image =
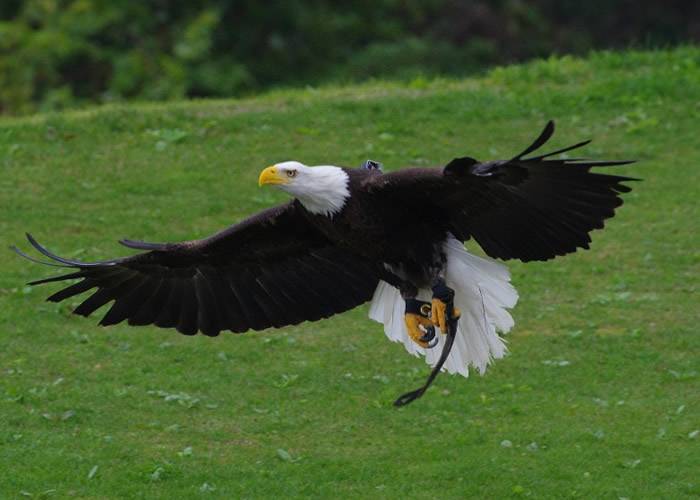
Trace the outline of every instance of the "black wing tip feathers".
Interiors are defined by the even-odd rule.
[[[35,263],[48,266],[57,267],[72,267],[64,264],[57,264],[54,262],[47,262],[43,261],[31,256],[24,252],[14,245],[10,245],[9,249],[21,257]]]
[[[137,240],[133,240],[125,238],[117,241],[123,246],[134,249],[143,250],[163,250],[168,247],[168,243],[158,243],[148,242]]]
[[[555,121],[550,119],[546,124],[544,128],[540,134],[530,146],[509,161],[516,161],[521,159],[526,155],[533,152],[538,149],[546,143],[552,136],[555,130]]]
[[[545,125],[538,139],[544,138],[543,144],[551,138],[555,131],[556,127],[554,119],[549,119]]]
[[[571,151],[585,146],[591,143],[593,139],[588,139],[566,147],[544,154],[530,158],[523,158],[528,154],[532,153],[544,145],[552,136],[555,130],[555,121],[550,119],[546,124],[543,130],[531,145],[522,152],[509,161],[538,162],[559,154]],[[590,168],[595,167],[618,166],[636,163],[636,160],[598,161],[593,161],[585,159],[564,159],[563,162],[570,165],[577,165]]]
[[[525,159],[519,158],[517,159],[522,159],[524,161],[539,161],[552,156],[574,150],[585,146],[591,143],[593,139],[587,139],[589,140],[582,141],[573,145],[562,148],[539,156]],[[569,161],[575,161],[574,159]]]
[[[91,265],[82,262],[63,258],[51,252],[47,248],[40,244],[38,242],[31,234],[27,232],[26,235],[27,239],[32,246],[39,252],[52,260],[60,263],[65,265],[69,267],[81,267]]]
[[[574,164],[578,163],[583,165],[587,165],[592,167],[601,166],[618,166],[630,164],[637,163],[637,160],[608,160],[610,161],[603,160],[599,161],[593,160],[576,160],[566,159],[567,163]]]
[[[82,269],[107,266],[111,266],[118,263],[121,259],[91,262],[87,262],[76,260],[63,258],[55,254],[42,245],[29,233],[25,233],[28,241],[38,252],[55,262],[60,263],[46,262],[40,261],[27,255],[16,247],[11,247],[12,250],[31,261],[43,264],[61,267],[76,268]]]

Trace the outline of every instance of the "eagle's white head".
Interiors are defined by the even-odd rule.
[[[310,213],[332,216],[342,209],[350,195],[349,186],[349,177],[343,169],[335,166],[308,166],[296,161],[286,161],[265,168],[261,173],[259,179],[259,185],[273,185],[297,198]]]

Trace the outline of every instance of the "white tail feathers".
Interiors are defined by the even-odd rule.
[[[455,292],[455,306],[462,312],[453,348],[443,367],[450,373],[460,373],[467,378],[469,365],[483,374],[491,360],[503,358],[507,349],[504,341],[496,332],[506,333],[515,325],[508,309],[514,307],[518,299],[518,294],[510,282],[509,270],[501,263],[469,254],[461,242],[450,235],[444,246],[447,259],[445,281]],[[390,340],[403,343],[407,351],[414,355],[424,354],[427,363],[434,367],[440,356],[446,337],[438,332],[439,344],[431,349],[423,349],[410,339],[404,321],[404,300],[395,288],[382,281],[377,287],[370,307],[369,318],[384,324],[384,331]],[[431,301],[431,289],[420,289],[417,299]]]

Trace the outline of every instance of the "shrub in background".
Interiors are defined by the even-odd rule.
[[[437,74],[464,75],[493,65],[561,52],[584,52],[592,48],[667,45],[700,39],[700,3],[681,0],[592,0],[588,2],[561,2],[557,0],[372,0],[331,1],[273,0],[262,2],[247,0],[152,0],[117,2],[109,0],[3,0],[0,4],[0,113],[16,114],[126,99],[157,100],[211,96],[235,96],[279,85],[317,84],[331,80],[353,81],[369,77],[404,78]]]

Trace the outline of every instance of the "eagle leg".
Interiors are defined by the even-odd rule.
[[[416,299],[418,292],[418,288],[410,282],[399,277],[395,274],[384,267],[379,270],[380,278],[396,288],[397,288],[405,302],[405,310],[404,319],[410,338],[420,346],[424,348],[431,348],[437,346],[438,340],[435,331],[434,325],[430,318],[431,308],[431,304]]]
[[[431,348],[437,345],[437,338],[435,334],[435,326],[430,318],[431,308],[430,303],[421,301],[414,298],[405,298],[405,313],[404,318],[408,333],[412,340],[424,348]]]
[[[430,316],[434,325],[444,334],[448,334],[448,324],[451,318],[457,321],[460,317],[462,313],[458,309],[454,307],[454,297],[455,293],[453,289],[447,286],[443,278],[439,278],[436,282],[432,289],[433,293],[432,302],[431,315]]]

